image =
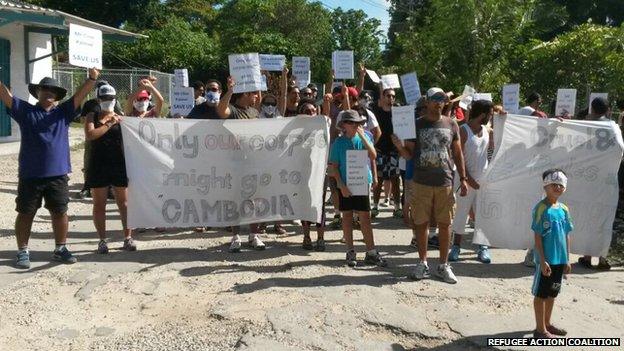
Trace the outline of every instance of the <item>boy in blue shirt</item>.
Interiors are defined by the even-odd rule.
[[[353,240],[353,221],[354,211],[357,212],[367,251],[364,263],[385,267],[387,263],[375,248],[370,213],[370,200],[369,195],[353,196],[347,185],[347,150],[367,150],[370,162],[374,161],[377,155],[371,138],[366,135],[362,126],[366,120],[355,110],[344,110],[338,127],[344,132],[336,139],[331,148],[329,163],[329,173],[337,182],[339,201],[339,209],[342,214],[342,227],[345,240],[348,250],[346,256],[346,263],[353,268],[357,263]],[[372,174],[369,167],[368,174],[368,185],[372,184]]]
[[[39,84],[29,84],[29,93],[39,101],[35,105],[14,96],[8,88],[0,82],[0,100],[5,106],[9,114],[18,124],[21,132],[16,209],[18,213],[15,224],[15,229],[18,249],[16,261],[16,268],[30,269],[30,259],[28,245],[33,219],[43,200],[51,215],[56,246],[53,255],[54,260],[70,264],[78,261],[65,246],[68,228],[67,206],[69,201],[68,175],[71,171],[68,129],[71,122],[78,113],[82,102],[93,88],[99,75],[99,71],[94,68],[88,70],[88,79],[82,84],[71,98],[60,104],[67,92],[54,78],[44,77]]]
[[[551,169],[544,172],[542,176],[546,197],[535,206],[533,210],[532,230],[534,231],[535,243],[535,257],[536,269],[532,292],[534,296],[534,307],[536,323],[535,338],[553,338],[557,336],[565,336],[567,332],[552,325],[551,318],[554,302],[561,289],[562,276],[570,273],[571,267],[569,263],[570,232],[574,229],[568,208],[565,204],[558,202],[558,198],[565,192],[567,184],[567,176],[561,169]]]

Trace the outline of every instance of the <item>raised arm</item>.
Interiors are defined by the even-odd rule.
[[[287,100],[288,78],[289,71],[286,65],[283,68],[281,77],[280,78],[280,95],[278,99],[278,109],[283,117],[286,113]]]
[[[78,110],[81,106],[82,102],[93,89],[99,76],[100,72],[94,68],[90,68],[88,71],[88,79],[81,85],[73,96],[74,110]]]
[[[349,97],[349,93],[348,88],[345,81],[343,81],[342,90],[341,89],[343,101],[341,107],[342,105],[342,110],[345,111],[351,109],[350,101]]]
[[[144,79],[140,81],[140,86],[142,90],[146,90],[150,92],[154,98],[155,106],[154,105],[155,113],[155,117],[160,117],[164,103],[164,99],[158,89],[153,85],[153,81],[150,79]]]
[[[332,70],[328,81],[326,82],[325,87],[325,93],[332,93],[332,88],[335,75],[334,70]]]
[[[368,152],[369,159],[372,160],[376,160],[377,156],[376,151],[373,145],[369,141],[365,134],[364,130],[362,126],[359,126],[357,130],[358,135],[362,141],[365,147]]]
[[[366,74],[367,74],[365,66],[363,63],[360,63],[359,66],[360,67],[358,85],[357,84],[358,92],[362,92],[364,90],[365,78]]]
[[[12,109],[12,100],[13,96],[10,90],[1,82],[0,83],[0,101],[2,101],[9,110]]]
[[[226,119],[230,117],[231,111],[229,107],[235,83],[233,78],[230,76],[227,80],[227,84],[228,88],[227,92],[222,96],[217,107],[217,113],[221,119]]]
[[[323,115],[328,116],[330,115],[331,109],[331,102],[333,101],[333,97],[332,94],[328,93],[326,93],[323,98],[322,113]]]

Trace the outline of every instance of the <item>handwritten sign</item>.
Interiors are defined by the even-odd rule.
[[[486,101],[492,102],[492,94],[490,93],[475,93],[473,96],[473,101],[485,100]]]
[[[353,196],[367,196],[369,193],[369,189],[368,178],[370,162],[368,156],[368,152],[365,150],[347,150],[347,186]]]
[[[286,57],[283,55],[259,54],[260,66],[261,70],[272,71],[282,71],[284,66],[286,65]]]
[[[230,74],[233,78],[235,83],[234,89],[234,93],[239,93],[259,91],[263,89],[260,66],[259,55],[256,53],[249,53],[247,54],[233,54],[229,55],[229,62]]]
[[[70,64],[80,67],[102,69],[102,31],[70,23],[69,28],[69,60]]]
[[[188,69],[175,69],[174,72],[174,78],[175,86],[178,87],[189,87],[189,80]]]
[[[332,66],[336,79],[354,79],[354,60],[353,51],[334,51],[332,57]]]
[[[588,107],[589,105],[590,111],[589,111],[591,114],[591,104],[594,99],[600,97],[606,99],[608,99],[608,93],[593,93],[593,91],[590,95],[589,100]]]
[[[415,113],[415,105],[409,105],[405,106],[392,106],[392,122],[394,134],[396,134],[401,140],[412,139],[416,138]]]
[[[378,75],[375,71],[371,70],[366,70],[367,74],[372,81],[377,84],[381,81],[380,77]]]
[[[382,75],[381,77],[382,87],[384,89],[397,89],[401,88],[401,86],[398,75],[396,74],[390,74],[386,75]]]
[[[514,114],[518,113],[519,109],[520,99],[520,88],[519,84],[508,84],[503,86],[502,94],[504,110],[509,113]]]
[[[195,105],[194,93],[194,89],[191,87],[179,87],[177,86],[172,89],[172,94],[171,115],[187,116]]]
[[[574,116],[575,111],[576,99],[576,89],[558,89],[557,94],[557,99],[555,112],[555,116],[559,117],[567,115],[568,116]]]
[[[403,92],[407,103],[410,104],[415,104],[421,97],[421,92],[417,76],[415,72],[410,72],[412,73],[405,74],[401,76],[401,84],[403,88]]]
[[[473,100],[473,96],[476,92],[476,90],[470,86],[466,85],[465,86],[461,96],[462,98],[460,101],[459,105],[462,109],[467,110],[469,106],[472,102]]]
[[[293,75],[295,76],[297,84],[299,88],[303,88],[307,86],[310,82],[311,77],[310,66],[310,57],[292,57],[293,71]]]

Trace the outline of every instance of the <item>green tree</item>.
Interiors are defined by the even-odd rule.
[[[350,10],[344,11],[339,7],[334,10],[332,14],[332,37],[335,42],[335,48],[353,50],[355,62],[363,62],[368,66],[376,69],[382,66],[381,58],[380,39],[383,33],[380,29],[381,22],[377,19],[368,17],[364,11],[360,10]]]

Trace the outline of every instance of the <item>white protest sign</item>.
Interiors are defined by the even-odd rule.
[[[379,78],[381,78],[382,86],[383,89],[397,89],[401,88],[399,78],[397,74],[390,74],[386,75],[383,75]]]
[[[172,89],[171,115],[187,116],[195,105],[194,93],[194,89],[191,87],[179,87],[177,86]]]
[[[373,82],[378,84],[381,80],[377,73],[375,71],[371,70],[366,70],[367,73],[370,78]]]
[[[182,228],[204,226],[220,227],[297,219],[320,223],[329,136],[325,117],[299,117],[279,119],[225,120],[146,119],[126,117],[121,123],[128,178],[128,227],[177,227]]]
[[[606,99],[608,99],[608,93],[593,93],[593,92],[590,94],[588,106],[590,107],[589,113],[593,112],[591,110],[591,102],[596,98],[600,97]]]
[[[566,115],[573,117],[575,112],[576,98],[577,89],[558,89],[557,94],[557,99],[555,112],[555,116],[560,117]]]
[[[410,104],[415,104],[421,97],[421,92],[417,76],[415,72],[410,72],[412,73],[405,74],[400,77],[404,95],[407,103]]]
[[[334,51],[332,55],[332,67],[334,71],[335,79],[354,79],[354,60],[353,51]]]
[[[485,100],[490,102],[494,101],[492,99],[492,94],[490,93],[475,93],[473,96],[473,101]]]
[[[370,162],[367,150],[347,150],[347,186],[353,196],[367,196],[369,192],[368,175]]]
[[[174,78],[175,86],[178,87],[189,87],[189,82],[188,69],[175,69],[174,72]]]
[[[235,83],[234,88],[234,93],[239,93],[259,91],[263,89],[262,82],[262,76],[260,68],[259,55],[256,53],[250,53],[246,54],[234,54],[228,55],[230,74],[233,78]]]
[[[462,98],[460,101],[459,105],[462,109],[467,110],[469,106],[472,102],[473,100],[473,96],[476,92],[477,91],[473,88],[467,85],[465,85],[462,95],[461,94]]]
[[[307,86],[310,82],[311,77],[310,66],[310,57],[292,57],[293,71],[293,76],[295,76],[297,84],[299,88],[303,88]]]
[[[267,77],[265,75],[261,75],[261,91],[266,91],[268,90],[268,86]]]
[[[612,236],[612,229],[618,202],[618,189],[617,174],[624,147],[620,130],[614,122],[567,121],[563,123],[555,119],[542,119],[534,117],[515,115],[506,115],[495,120],[503,126],[495,126],[495,132],[502,130],[502,138],[494,157],[483,177],[477,199],[476,210],[475,243],[510,249],[524,249],[534,247],[534,236],[531,227],[533,208],[543,197],[542,173],[547,169],[560,168],[568,175],[567,190],[559,200],[570,208],[574,229],[571,233],[571,253],[595,256],[606,256]]]
[[[334,81],[332,84],[332,92],[334,88],[338,87],[342,87],[343,83],[338,81]]]
[[[283,55],[259,54],[260,66],[261,70],[272,71],[279,71],[281,72],[286,64],[286,57]]]
[[[102,69],[102,31],[70,23],[69,26],[69,63],[75,66],[87,68],[93,68]]]
[[[520,96],[520,88],[519,84],[509,84],[503,86],[502,95],[503,102],[503,106],[504,110],[511,114],[515,114],[519,112]]]
[[[411,139],[416,139],[415,112],[415,105],[408,105],[406,106],[392,106],[392,122],[394,134],[402,140]]]

